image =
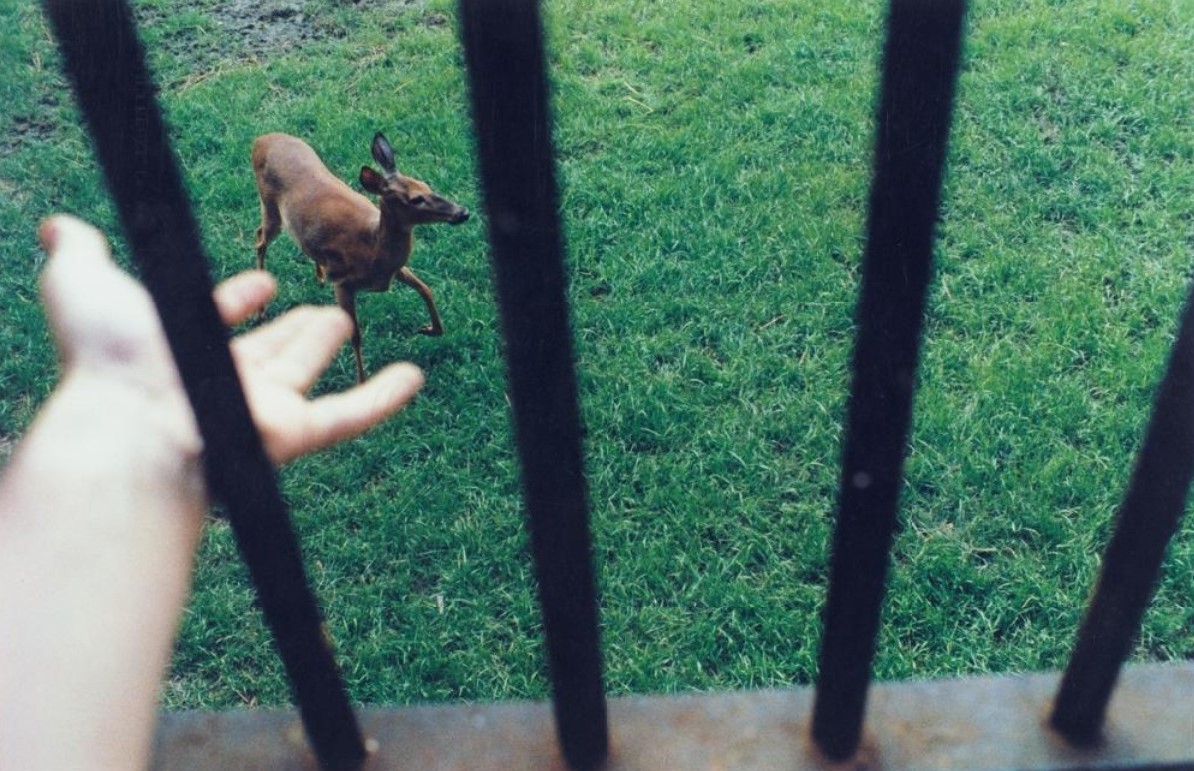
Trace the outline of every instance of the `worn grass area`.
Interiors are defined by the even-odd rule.
[[[549,1],[547,7],[575,329],[581,372],[609,689],[618,693],[810,683],[814,676],[865,209],[882,13],[876,3]],[[1181,3],[1051,2],[976,2],[970,16],[905,496],[877,674],[884,678],[1059,668],[1064,662],[1121,495],[1189,279],[1194,247],[1194,18]],[[419,297],[404,288],[360,300],[367,361],[412,358],[429,372],[419,403],[373,435],[286,468],[282,478],[354,697],[367,703],[544,696],[546,690],[481,217],[462,227],[424,229],[412,264],[438,295],[448,334],[435,340],[412,334],[426,320]],[[226,3],[143,0],[137,3],[215,271],[223,277],[250,265],[258,210],[246,153],[254,135],[279,129],[306,137],[339,174],[354,178],[375,129],[388,132],[404,170],[480,212],[460,51],[451,4]],[[112,216],[36,5],[1,0],[0,34],[0,228],[3,232],[0,437],[18,436],[54,382],[53,356],[37,305],[34,223],[49,211],[71,210],[111,228]],[[288,692],[225,525],[209,527],[165,702],[177,708],[284,703]],[[1194,527],[1188,520],[1173,547],[1136,655],[1148,660],[1194,658]],[[270,253],[283,288],[275,309],[332,299],[285,238]],[[354,379],[346,352],[318,388],[339,389]]]

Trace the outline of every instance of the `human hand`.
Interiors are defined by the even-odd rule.
[[[308,400],[305,395],[352,333],[352,323],[346,313],[333,306],[295,308],[267,324],[234,338],[230,346],[252,414],[270,458],[279,464],[358,435],[403,407],[414,395],[423,382],[422,372],[409,363],[390,364],[366,381],[343,392]],[[261,310],[276,292],[276,281],[263,271],[246,271],[218,285],[214,298],[223,321],[230,325],[241,323]]]
[[[62,363],[62,377],[0,476],[0,657],[0,768],[134,768],[148,765],[158,688],[168,663],[178,619],[189,590],[192,564],[208,502],[200,461],[201,439],[152,301],[143,287],[113,264],[101,233],[77,219],[58,215],[42,224],[39,237],[50,256],[42,276],[43,300]],[[300,308],[233,340],[232,353],[255,422],[271,458],[278,463],[356,435],[394,412],[411,399],[423,381],[412,365],[394,365],[344,393],[307,400],[305,394],[351,332],[351,323],[339,309]],[[214,298],[225,323],[237,323],[264,305],[275,289],[269,275],[253,271],[221,284]]]
[[[279,464],[353,437],[392,415],[412,399],[424,380],[421,372],[409,362],[389,365],[364,383],[343,392],[310,399],[305,396],[351,334],[352,322],[340,308],[328,307],[299,307],[270,322],[232,340],[231,349],[250,410],[269,457]],[[69,260],[51,259],[42,280],[48,314],[63,354],[64,370],[92,370],[136,354],[121,371],[145,390],[171,397],[166,413],[183,413],[179,381],[146,290],[111,264],[102,236],[95,229],[72,217],[58,216],[44,222],[41,234],[46,251],[69,253]],[[246,271],[218,285],[213,296],[222,320],[230,326],[241,323],[265,306],[277,290],[273,277],[261,271]],[[191,441],[198,440],[187,415],[176,414],[171,422],[175,432],[192,432]]]

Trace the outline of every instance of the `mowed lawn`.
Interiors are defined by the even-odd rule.
[[[869,180],[883,9],[880,3],[547,0],[545,4],[574,329],[581,385],[608,689],[614,694],[809,684],[816,667]],[[1194,264],[1194,7],[1182,2],[990,2],[970,7],[902,511],[875,675],[884,679],[1054,669],[1064,665],[1138,446]],[[406,287],[359,298],[367,367],[409,358],[427,370],[428,385],[414,406],[370,435],[284,468],[281,479],[353,698],[369,704],[541,697],[548,691],[523,521],[455,10],[449,2],[290,0],[256,4],[135,0],[173,134],[217,276],[251,267],[258,208],[247,149],[256,134],[281,130],[303,137],[353,185],[375,130],[389,135],[401,170],[477,212],[467,225],[422,228],[411,265],[436,293],[447,331],[440,339],[414,334],[428,320],[420,298]],[[0,453],[17,441],[56,379],[55,357],[38,307],[35,223],[51,211],[72,211],[116,232],[111,209],[37,4],[0,0]],[[209,525],[164,702],[170,708],[284,704],[289,692],[226,524]],[[1187,517],[1171,549],[1135,654],[1139,660],[1194,659],[1194,526]],[[282,290],[270,314],[303,303],[331,303],[331,290],[314,282],[310,264],[284,236],[270,250]],[[347,388],[356,374],[347,348],[316,390]]]

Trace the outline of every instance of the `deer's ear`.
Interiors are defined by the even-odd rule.
[[[377,132],[372,143],[372,155],[376,162],[380,164],[385,171],[392,173],[396,171],[395,161],[393,151],[388,141],[381,132]]]
[[[360,173],[359,179],[362,186],[365,190],[374,194],[380,195],[384,189],[385,181],[383,176],[368,166],[362,166]]]

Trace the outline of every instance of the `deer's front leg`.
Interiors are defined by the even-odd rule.
[[[443,334],[443,328],[439,314],[435,305],[432,292],[428,286],[424,283],[406,266],[399,270],[396,277],[403,283],[415,289],[420,295],[426,304],[431,320],[430,324],[420,328],[419,333],[431,336],[439,336]]]
[[[356,291],[336,283],[334,290],[337,303],[349,316],[353,325],[351,341],[354,349],[357,373],[359,383],[363,383],[365,379],[361,341],[361,335],[355,307]]]

